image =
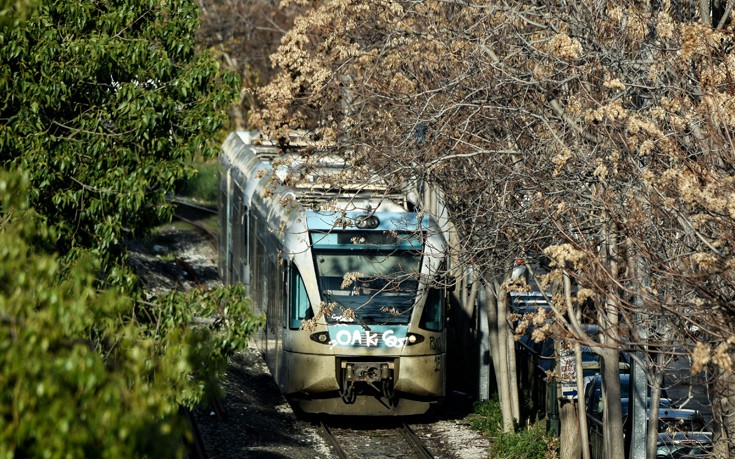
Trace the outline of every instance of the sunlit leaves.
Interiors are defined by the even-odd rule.
[[[181,166],[195,155],[212,156],[217,145],[213,134],[226,122],[225,108],[233,96],[237,77],[221,70],[212,58],[196,53],[193,35],[198,25],[196,4],[190,0],[142,1],[127,2],[43,2],[24,27],[15,27],[0,35],[0,59],[9,66],[7,77],[0,77],[0,141],[2,148],[1,164],[15,164],[29,174],[33,188],[33,201],[42,216],[59,227],[59,248],[64,251],[77,245],[96,249],[108,269],[118,243],[129,234],[140,235],[170,212],[158,210],[166,194],[190,173]]]
[[[251,316],[249,302],[245,301],[242,288],[171,293],[156,303],[137,302],[121,288],[97,290],[99,262],[87,252],[80,251],[71,265],[44,250],[56,240],[56,232],[43,223],[29,206],[21,174],[1,172],[0,180],[0,389],[0,457],[176,457],[181,453],[184,426],[177,414],[180,404],[193,405],[217,393],[217,382],[233,352],[246,346],[249,335],[262,321]],[[114,222],[107,222],[98,231],[115,233]],[[112,275],[122,278],[131,275],[121,268]],[[120,284],[133,284],[130,277]]]
[[[225,290],[195,298],[201,309],[192,310],[189,297],[172,296],[161,305],[142,303],[133,289],[137,282],[130,269],[120,264],[121,241],[171,217],[172,208],[164,199],[180,181],[193,173],[187,165],[194,155],[211,156],[217,144],[213,134],[226,122],[224,110],[233,95],[237,77],[221,71],[211,58],[196,53],[193,34],[198,26],[196,5],[193,1],[65,2],[41,1],[25,23],[14,21],[0,32],[0,167],[14,167],[14,172],[0,175],[0,448],[0,457],[172,457],[182,450],[182,427],[177,412],[181,403],[194,404],[213,389],[228,356],[243,345],[256,322],[246,312],[241,293]],[[213,313],[218,308],[233,312],[215,328],[194,327],[193,313]],[[21,186],[21,173],[31,181],[27,190]],[[99,291],[99,285],[118,285],[114,289]]]

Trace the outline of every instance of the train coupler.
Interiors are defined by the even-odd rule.
[[[370,387],[383,397],[390,399],[395,398],[395,393],[393,389],[393,371],[390,364],[386,362],[378,362],[344,361],[341,363],[342,371],[342,379],[340,385],[340,395],[345,403],[353,403],[355,399],[356,384],[359,385],[363,384]]]
[[[344,370],[344,381],[362,382],[366,382],[372,385],[374,382],[391,379],[391,372],[388,363],[364,362],[346,362]]]

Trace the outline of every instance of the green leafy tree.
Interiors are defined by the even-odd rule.
[[[153,225],[171,217],[172,207],[164,201],[166,194],[195,171],[186,164],[196,155],[211,157],[215,151],[216,133],[226,122],[225,109],[234,96],[238,78],[233,73],[221,72],[215,58],[196,51],[195,34],[199,24],[197,6],[192,0],[154,0],[72,2],[42,0],[24,23],[11,25],[0,33],[0,122],[0,166],[14,166],[26,172],[31,182],[31,204],[56,229],[58,252],[76,254],[78,248],[90,248],[101,258],[105,271],[118,259],[120,242],[126,237],[142,235]]]
[[[252,316],[241,288],[168,293],[152,302],[143,301],[133,273],[123,263],[122,239],[143,235],[154,225],[171,217],[172,208],[165,200],[166,194],[195,171],[187,165],[195,155],[212,156],[216,132],[226,121],[224,110],[234,94],[237,76],[220,70],[215,60],[195,50],[194,33],[198,25],[196,4],[187,0],[145,1],[128,2],[5,1],[0,4],[0,180],[0,457],[181,457],[183,436],[188,434],[178,413],[181,405],[192,406],[213,393],[232,353],[243,347],[260,320]]]
[[[117,288],[100,291],[95,288],[100,263],[92,256],[83,256],[69,265],[42,249],[53,245],[57,235],[28,205],[20,174],[3,172],[0,176],[0,420],[0,458],[25,457],[67,458],[90,457],[174,457],[181,456],[185,426],[177,413],[181,404],[192,406],[213,389],[231,354],[246,345],[248,336],[260,322],[248,314],[249,306],[240,289],[168,293],[156,304],[137,303]],[[195,315],[217,317],[213,327],[192,327]]]
[[[28,12],[30,10],[35,6],[36,2],[35,0],[0,0],[0,28],[6,27],[13,23],[13,22],[23,20]]]

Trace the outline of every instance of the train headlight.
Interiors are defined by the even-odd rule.
[[[310,335],[310,339],[318,343],[323,344],[328,344],[329,342],[329,333],[327,332],[317,332],[319,333],[314,333]]]
[[[417,344],[423,342],[425,338],[421,335],[414,333],[408,333],[406,339],[407,346],[408,345],[412,345]]]
[[[378,227],[381,221],[374,215],[366,215],[364,216],[360,216],[355,219],[355,224],[358,228],[363,229],[374,229]]]

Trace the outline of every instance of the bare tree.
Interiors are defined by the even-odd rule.
[[[310,129],[315,141],[336,145],[359,168],[380,173],[390,181],[419,176],[418,186],[440,189],[457,234],[455,259],[473,266],[490,299],[491,342],[507,431],[518,416],[517,388],[507,387],[515,368],[507,348],[512,347],[507,301],[513,258],[546,253],[559,268],[538,282],[549,286],[565,273],[574,280],[573,308],[587,307],[578,320],[562,296],[551,300],[556,335],[591,347],[604,360],[607,458],[623,458],[618,352],[637,351],[648,374],[656,374],[666,359],[659,358],[682,350],[693,353],[696,371],[708,366],[718,398],[714,404],[720,438],[732,449],[733,425],[725,410],[732,403],[733,227],[733,184],[731,38],[727,4],[698,12],[683,3],[654,5],[644,2],[505,2],[498,4],[423,1],[381,2],[376,5],[324,1],[314,3],[286,34],[273,60],[280,70],[260,95],[264,107],[251,120],[275,137],[287,138],[289,129]],[[601,331],[597,336],[587,335],[580,322],[595,323]],[[691,335],[694,326],[704,334]]]
[[[199,45],[212,51],[227,68],[241,75],[242,85],[238,100],[229,111],[234,129],[248,128],[247,124],[250,111],[257,108],[257,89],[272,79],[275,72],[271,64],[270,55],[275,52],[281,39],[292,26],[293,20],[301,8],[293,5],[281,8],[277,0],[198,0],[200,8],[201,26],[198,32]]]

